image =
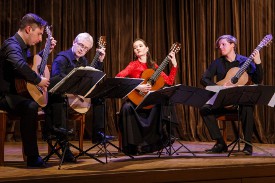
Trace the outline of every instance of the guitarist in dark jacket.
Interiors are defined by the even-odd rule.
[[[58,53],[54,60],[52,64],[50,84],[49,89],[50,89],[61,80],[66,76],[75,68],[82,66],[84,67],[88,65],[88,62],[85,56],[88,51],[93,47],[93,39],[91,35],[87,33],[80,33],[74,40],[71,48],[65,51]],[[67,115],[68,109],[67,96],[59,94],[49,94],[49,98],[48,105],[44,108],[45,114],[46,112],[45,124],[43,128],[43,137],[46,141],[52,134],[57,133],[62,133],[68,130],[66,126]],[[97,69],[102,70],[103,68],[103,60],[105,56],[105,48],[97,49],[100,55],[93,66]],[[100,115],[102,115],[104,111],[95,111],[96,115],[94,116],[93,125],[96,126],[102,126],[103,129],[103,123],[100,119]],[[71,151],[66,151],[64,161],[69,162],[75,162],[75,159]],[[105,110],[100,107],[95,108],[99,110]],[[94,102],[93,105],[97,105]]]
[[[6,111],[11,114],[20,116],[20,128],[24,152],[27,157],[27,166],[32,167],[45,167],[45,163],[39,155],[37,143],[37,118],[39,105],[30,97],[21,96],[16,87],[16,80],[19,79],[23,80],[23,84],[26,81],[43,88],[47,88],[49,84],[49,79],[46,78],[37,74],[31,68],[27,61],[28,57],[30,57],[29,51],[29,47],[33,46],[42,41],[42,36],[47,22],[35,14],[31,13],[27,14],[21,19],[18,32],[13,36],[4,41],[0,50],[0,109]],[[51,51],[56,44],[55,40],[51,37]]]
[[[225,80],[226,76],[229,75],[233,68],[237,67],[238,68],[244,64],[248,57],[246,57],[236,54],[237,43],[237,39],[230,35],[223,35],[217,39],[216,44],[217,49],[220,51],[221,57],[215,60],[211,63],[209,67],[204,73],[201,79],[201,84],[204,86],[217,85],[213,80],[216,75],[218,85],[228,86],[232,86],[231,80]],[[225,108],[215,110],[211,109],[211,105],[207,104],[200,109],[200,113],[210,133],[212,139],[217,141],[213,148],[206,150],[208,152],[217,153],[226,152],[228,149],[226,144],[222,136],[217,123],[216,117],[233,111]],[[240,113],[240,118],[241,118],[244,136],[244,140],[250,143],[252,138],[254,121],[253,114],[254,106],[245,106],[243,105],[239,107]],[[259,51],[255,50],[252,55],[253,55],[253,60],[248,67],[246,73],[254,84],[260,84],[263,79],[263,71]],[[243,152],[248,155],[252,155],[253,150],[251,145],[245,144]],[[237,83],[244,85],[247,83]]]

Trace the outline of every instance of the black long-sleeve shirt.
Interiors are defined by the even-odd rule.
[[[216,85],[213,80],[214,77],[217,76],[217,82],[225,78],[226,74],[231,68],[236,67],[241,67],[245,62],[248,58],[244,56],[240,55],[237,54],[236,57],[235,61],[231,62],[227,61],[225,57],[221,57],[213,61],[208,68],[203,74],[201,79],[201,83],[203,86]],[[259,84],[262,82],[263,78],[263,72],[262,65],[260,64],[256,64],[253,62],[251,62],[247,70],[247,72],[251,79],[254,84]]]
[[[54,60],[52,64],[51,73],[51,79],[49,88],[53,87],[53,86],[66,76],[75,68],[82,66],[84,67],[87,66],[88,62],[86,58],[87,57],[80,57],[78,61],[76,59],[73,53],[71,48],[67,50],[59,53],[58,53]],[[103,62],[100,62],[98,59],[95,63],[95,68],[101,70],[103,70]]]
[[[15,80],[16,78],[21,79],[23,79],[34,84],[37,84],[41,82],[41,77],[33,71],[27,62],[28,57],[30,57],[29,50],[28,52],[29,47],[25,44],[23,40],[17,32],[13,37],[11,37],[6,40],[5,40],[0,49],[0,93],[1,95],[10,94],[17,94],[15,87]]]

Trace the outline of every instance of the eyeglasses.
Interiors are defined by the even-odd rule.
[[[87,47],[81,43],[77,43],[78,46],[82,49],[86,51],[87,51],[91,48]]]

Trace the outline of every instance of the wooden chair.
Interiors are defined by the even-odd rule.
[[[6,133],[7,120],[18,121],[20,120],[20,118],[16,116],[12,116],[7,113],[6,111],[0,110],[0,166],[3,166],[4,164],[4,148]],[[85,114],[75,113],[74,114],[70,114],[69,117],[70,120],[74,120],[80,122],[79,141],[79,148],[82,149],[83,149],[84,134],[85,124]],[[42,110],[38,112],[38,121],[44,121],[45,115],[44,117],[44,113]],[[22,148],[22,153],[24,161],[26,161],[26,155],[25,157],[23,150],[23,146]],[[50,152],[50,150],[52,149],[48,148],[48,152]]]
[[[85,128],[85,113],[72,113],[71,115],[70,113],[68,119],[71,120],[78,121],[80,123],[79,136],[79,147],[82,151],[83,149],[84,134]]]
[[[227,123],[230,122],[231,122],[233,130],[235,137],[239,136],[238,135],[237,132],[238,134],[237,125],[236,127],[235,121],[236,121],[240,120],[238,118],[238,114],[236,110],[236,113],[233,113],[227,114],[217,117],[218,122],[221,132],[222,130],[222,135],[225,142],[227,142]]]
[[[7,124],[7,120],[16,121],[20,121],[20,117],[11,115],[9,115],[6,111],[0,110],[0,143],[0,164],[1,166],[4,165],[4,148],[5,138],[7,133],[6,130]],[[44,113],[41,109],[38,113],[38,117],[37,121],[43,121],[44,119]],[[22,153],[24,161],[26,161],[26,157],[23,150],[23,146],[22,149]]]

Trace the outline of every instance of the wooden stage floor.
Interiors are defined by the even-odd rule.
[[[117,153],[116,149],[110,147],[106,148],[117,156],[108,158],[108,164],[102,164],[87,156],[81,156],[76,163],[64,163],[58,171],[59,160],[57,156],[53,156],[48,163],[51,167],[42,169],[29,169],[23,161],[20,142],[7,142],[5,145],[5,166],[0,167],[0,182],[26,182],[28,181],[42,183],[42,182],[53,183],[57,182],[60,183],[66,182],[75,183],[107,182],[111,183],[116,182],[128,182],[132,183],[137,182],[197,182],[201,183],[205,182],[209,183],[216,182],[227,183],[231,182],[246,183],[262,182],[269,183],[275,183],[275,144],[253,144],[259,147],[270,153],[272,156],[259,149],[255,148],[252,156],[247,156],[240,152],[235,152],[228,158],[227,153],[219,154],[205,154],[204,149],[212,147],[213,142],[185,142],[181,141],[185,146],[193,152],[195,156],[189,153],[183,146],[178,153],[171,156],[164,153],[159,158],[157,154],[148,154],[140,156],[135,156],[133,159],[121,153]],[[47,146],[45,142],[39,142],[40,152],[43,158],[47,153]],[[91,142],[85,141],[84,150],[92,146]],[[177,148],[181,145],[177,142],[173,144],[173,148]],[[105,156],[99,156],[98,158],[105,162]],[[92,153],[96,152],[96,149],[89,152]],[[116,140],[114,143],[117,144]],[[77,144],[77,142],[72,143]]]

